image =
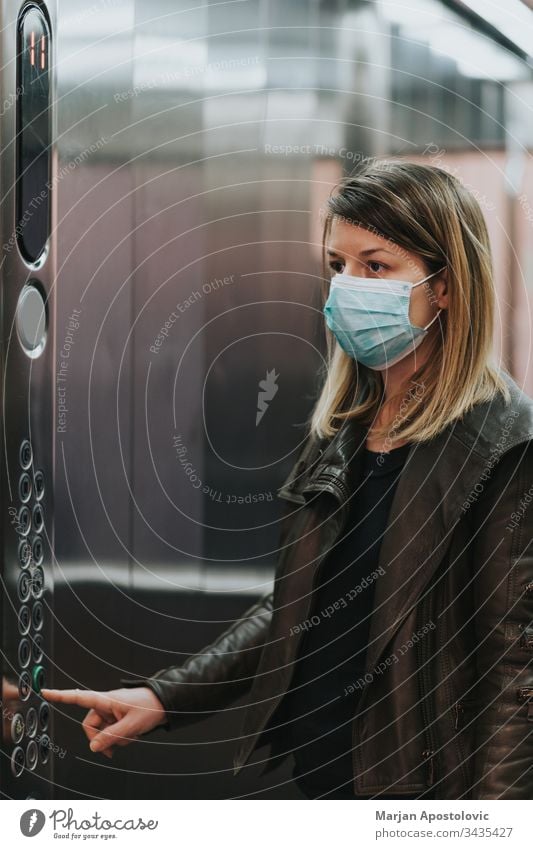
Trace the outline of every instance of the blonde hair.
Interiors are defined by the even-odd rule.
[[[394,439],[421,442],[437,436],[448,424],[461,417],[477,403],[491,400],[498,391],[510,402],[509,390],[492,359],[492,340],[495,303],[491,248],[486,224],[478,202],[456,177],[437,167],[403,160],[386,159],[372,161],[356,173],[342,179],[328,198],[323,231],[322,252],[324,283],[322,294],[324,303],[329,291],[329,270],[326,254],[326,245],[334,218],[369,229],[423,259],[430,272],[436,272],[447,265],[448,308],[440,313],[441,332],[432,334],[426,361],[411,375],[410,382],[416,390],[401,395],[403,412],[394,434]],[[333,436],[345,419],[356,419],[371,425],[384,399],[381,373],[368,368],[344,352],[326,325],[328,356],[324,383],[311,417],[311,432],[320,438]],[[383,439],[390,435],[391,425],[372,428],[373,439]]]

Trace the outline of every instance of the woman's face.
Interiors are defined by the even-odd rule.
[[[430,272],[421,257],[366,229],[334,218],[327,247],[327,255],[332,274],[343,273],[352,276],[363,277],[375,282],[381,278],[386,278],[416,283],[425,278]],[[445,270],[423,284],[413,289],[410,300],[409,317],[412,324],[421,327],[427,326],[439,308],[446,309],[448,305]]]

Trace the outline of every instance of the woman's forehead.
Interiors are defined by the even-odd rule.
[[[368,255],[372,252],[385,251],[398,257],[406,254],[405,250],[387,238],[370,229],[343,221],[339,221],[334,218],[332,224],[327,246],[328,250],[340,254],[346,253],[352,255]]]

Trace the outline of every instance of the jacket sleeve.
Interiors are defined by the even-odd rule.
[[[190,657],[181,665],[162,669],[146,679],[121,679],[122,686],[147,686],[156,694],[165,709],[167,721],[164,727],[168,730],[203,719],[236,699],[250,687],[268,631],[272,612],[272,592],[265,595],[251,606],[241,617],[221,634],[214,642]]]
[[[475,727],[473,799],[533,799],[533,444],[531,440],[510,448],[493,467],[476,503],[473,545],[476,657],[478,685]]]
[[[165,709],[167,721],[164,727],[168,730],[199,721],[224,708],[250,689],[269,630],[273,607],[273,591],[266,594],[255,603],[212,643],[186,660],[184,664],[163,669],[146,679],[121,679],[121,685],[128,687],[148,686],[156,695]],[[277,492],[283,501],[278,548],[283,549],[293,523],[296,508],[294,502],[305,501],[297,496],[296,491],[301,484],[307,459],[315,448],[315,440],[308,435],[288,476]]]

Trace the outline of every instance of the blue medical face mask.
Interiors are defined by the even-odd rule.
[[[416,349],[426,335],[429,328],[443,309],[440,309],[426,327],[419,327],[410,323],[409,310],[411,290],[442,271],[442,269],[413,284],[406,281],[357,277],[339,273],[332,277],[329,295],[323,309],[328,327],[334,334],[343,350],[353,358],[373,369],[382,370],[392,366]]]

